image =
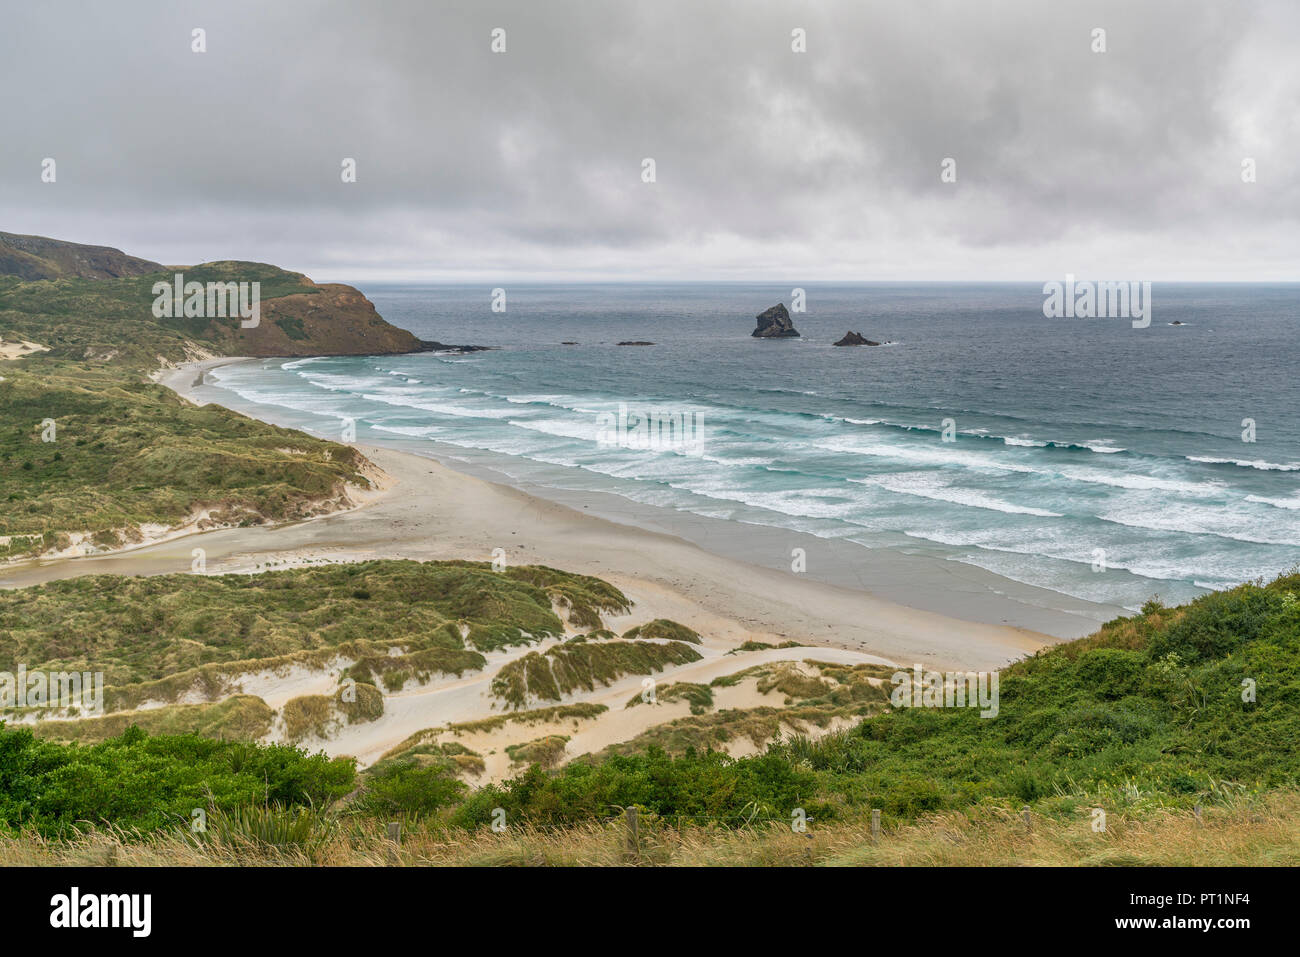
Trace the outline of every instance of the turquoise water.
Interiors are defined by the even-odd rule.
[[[764,341],[750,338],[755,314],[779,300],[790,304],[790,287],[729,284],[532,286],[507,288],[506,313],[490,311],[490,287],[360,285],[386,319],[431,340],[501,346],[487,353],[263,361],[216,369],[208,381],[255,403],[275,406],[294,424],[334,437],[351,418],[359,441],[414,441],[440,457],[488,466],[524,484],[610,493],[660,510],[660,525],[695,515],[803,532],[872,549],[893,549],[976,565],[1000,575],[1089,600],[1135,608],[1154,593],[1170,601],[1288,569],[1300,559],[1300,298],[1294,285],[1156,285],[1151,327],[1137,330],[1125,319],[1046,319],[1041,285],[860,284],[807,286],[808,312],[793,315],[800,340]],[[699,428],[688,440],[644,448],[611,440],[610,420],[622,402],[631,413],[676,415]],[[892,344],[881,348],[833,348],[847,328]],[[1243,418],[1255,421],[1255,442],[1242,441]],[[649,339],[655,346],[616,346],[623,339]]]

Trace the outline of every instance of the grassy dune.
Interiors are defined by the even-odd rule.
[[[522,708],[534,701],[557,701],[574,690],[594,690],[597,684],[607,685],[625,674],[649,675],[668,666],[700,660],[702,656],[687,644],[675,640],[664,643],[617,639],[612,641],[567,643],[539,652],[533,652],[504,666],[492,680],[492,693],[513,708]]]
[[[483,652],[563,634],[565,627],[552,605],[583,619],[628,606],[626,597],[603,581],[539,566],[514,566],[495,573],[487,563],[454,562],[375,561],[238,575],[85,576],[23,589],[0,591],[0,671],[15,671],[21,662],[31,670],[104,672],[107,710],[134,707],[144,701],[172,701],[197,689],[210,699],[226,694],[228,677],[298,664],[321,667],[340,656],[355,661],[346,674],[358,682],[395,690],[408,678],[426,680],[434,673],[458,674],[484,666]],[[67,724],[44,725],[42,733],[58,734]]]
[[[213,405],[196,409],[167,389],[122,371],[41,359],[0,369],[0,503],[0,536],[20,537],[0,547],[0,559],[68,546],[67,533],[90,533],[96,545],[112,548],[138,541],[142,524],[176,525],[207,508],[213,524],[253,524],[307,517],[343,494],[345,483],[369,488],[362,456],[352,448],[265,424]]]

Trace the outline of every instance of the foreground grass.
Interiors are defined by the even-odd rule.
[[[263,820],[216,822],[222,833],[202,841],[180,832],[144,837],[122,829],[88,830],[68,839],[50,839],[32,832],[0,837],[0,866],[235,866],[239,865],[416,866],[1288,866],[1300,865],[1300,793],[1282,790],[1255,801],[1205,809],[1200,820],[1190,812],[1162,809],[1138,814],[1112,813],[1103,832],[1093,831],[1090,814],[1032,816],[1028,827],[1013,808],[998,806],[928,815],[914,821],[887,825],[875,843],[867,819],[811,825],[805,834],[775,823],[735,829],[686,825],[680,828],[649,818],[641,821],[636,842],[631,842],[623,819],[558,829],[517,826],[498,833],[485,829],[471,833],[438,828],[404,827],[398,844],[389,840],[384,822],[327,822],[301,811],[274,829]],[[316,837],[300,824],[315,821]]]

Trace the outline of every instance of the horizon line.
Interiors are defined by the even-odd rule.
[[[826,279],[767,279],[658,278],[650,279],[608,278],[569,278],[541,277],[533,275],[460,278],[420,276],[398,277],[356,277],[346,278],[325,273],[317,275],[308,270],[289,270],[302,273],[319,283],[339,283],[354,284],[358,282],[403,284],[468,285],[511,283],[583,285],[607,285],[719,284],[781,286],[844,285],[1036,285],[1058,281],[1064,277],[1001,279]],[[1155,278],[1143,280],[1133,279],[1093,279],[1074,274],[1075,282],[1144,282],[1185,285],[1300,285],[1300,278],[1234,279],[1199,279]]]

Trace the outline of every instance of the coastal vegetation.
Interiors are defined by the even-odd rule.
[[[149,832],[189,826],[194,809],[216,808],[231,812],[244,807],[276,803],[292,806],[323,806],[349,793],[356,777],[353,761],[308,755],[292,747],[205,738],[196,734],[153,736],[132,727],[119,736],[89,746],[63,745],[38,739],[26,727],[0,731],[0,826],[7,828],[31,827],[48,836],[68,835],[89,822]]]
[[[164,387],[117,368],[85,365],[38,356],[4,366],[0,390],[0,555],[0,560],[70,548],[76,533],[90,549],[112,549],[142,541],[149,526],[260,524],[304,518],[340,504],[348,487],[371,488],[361,454],[349,447],[269,425],[214,405],[195,408]]]
[[[770,721],[825,720],[829,706],[853,723],[814,740],[796,734],[737,759],[668,730],[555,766],[567,736],[550,732],[512,750],[523,770],[503,783],[472,787],[459,780],[459,772],[482,757],[445,739],[453,728],[424,731],[359,776],[352,763],[291,748],[131,729],[92,745],[39,740],[27,727],[0,730],[0,826],[10,834],[7,854],[77,854],[89,837],[71,832],[76,821],[111,834],[138,827],[137,841],[163,854],[192,808],[311,807],[357,823],[398,815],[429,841],[460,833],[457,860],[600,853],[609,818],[635,804],[665,863],[712,855],[737,861],[786,860],[801,846],[782,837],[797,810],[817,821],[819,863],[876,863],[889,855],[863,838],[867,812],[878,808],[899,860],[942,863],[958,852],[941,847],[940,832],[990,860],[1074,858],[1112,863],[1188,859],[1190,826],[1220,828],[1223,843],[1210,851],[1226,861],[1295,862],[1300,774],[1300,571],[1266,584],[1247,584],[1170,609],[1152,600],[1139,614],[1114,620],[1087,638],[1046,649],[1001,672],[999,713],[988,720],[971,708],[888,708],[879,667],[806,662],[807,670],[765,666],[747,670],[788,694],[792,707],[689,715],[684,722]],[[643,646],[697,654],[689,644],[615,640],[555,645],[552,651]],[[71,839],[66,845],[20,852],[19,834]],[[546,710],[545,721],[581,720],[599,713],[563,705]],[[347,567],[316,569],[346,607],[340,578]],[[513,830],[507,839],[487,826],[502,812]],[[1101,838],[1088,825],[1103,809],[1111,823]],[[488,724],[528,719],[528,711],[494,716]],[[418,567],[393,569],[409,588]],[[1268,844],[1264,835],[1282,833],[1289,822],[1293,837]],[[504,576],[462,567],[510,589]],[[385,587],[370,580],[371,601]],[[1172,841],[1162,853],[1156,834]]]
[[[262,263],[223,261],[117,277],[70,276],[33,280],[5,272],[0,256],[0,336],[7,340],[29,340],[48,347],[50,358],[111,365],[147,372],[164,363],[177,363],[212,355],[266,356],[395,353],[417,351],[422,345],[416,337],[385,322],[355,288],[334,284],[317,285],[304,276]],[[244,327],[240,315],[215,316],[154,315],[155,284],[173,284],[178,272],[186,283],[258,283],[260,314],[256,327]]]
[[[563,635],[565,627],[553,607],[598,616],[599,610],[626,607],[627,597],[603,581],[539,566],[512,566],[495,573],[489,563],[380,560],[269,571],[255,575],[85,576],[22,589],[0,591],[0,671],[14,672],[21,662],[30,670],[104,673],[106,710],[133,708],[144,702],[174,702],[188,694],[211,700],[230,692],[232,679],[257,672],[343,663],[343,678],[393,691],[411,677],[423,683],[438,674],[459,674],[483,668],[485,652]],[[654,645],[629,659],[626,652],[563,654],[554,678],[566,687],[649,661],[679,660],[683,653]],[[43,725],[40,733],[57,735],[67,722]],[[632,650],[642,643],[615,641],[610,645]]]
[[[645,691],[639,692],[628,701],[625,707],[632,707],[643,704],[668,703],[680,700],[688,702],[692,714],[702,714],[712,708],[714,703],[713,691],[710,686],[692,682],[673,682],[655,688],[654,699],[650,699]]]
[[[532,652],[502,667],[492,682],[492,693],[513,708],[522,708],[532,701],[556,701],[576,689],[594,690],[598,683],[607,685],[624,674],[648,675],[670,665],[681,664],[699,660],[702,656],[687,644],[675,641],[665,643],[625,640],[614,640],[600,643],[565,643],[540,652]]]
[[[451,723],[439,728],[426,729],[418,732],[384,755],[385,758],[399,756],[422,743],[445,733],[457,736],[490,732],[511,724],[532,725],[543,723],[559,723],[573,721],[575,728],[582,721],[594,718],[606,712],[608,706],[589,702],[577,702],[569,704],[537,708],[524,711],[510,711],[487,718],[477,720]]]
[[[157,367],[161,360],[175,363],[194,358],[200,353],[227,354],[224,347],[234,342],[241,320],[238,316],[212,318],[156,318],[152,312],[154,283],[173,281],[175,270],[161,270],[155,273],[123,278],[68,278],[27,282],[15,276],[0,275],[0,335],[7,339],[28,339],[49,347],[49,358],[112,364],[116,367],[148,371]],[[302,276],[263,264],[229,262],[184,268],[186,282],[258,281],[263,302],[287,295],[316,295],[316,290]]]
[[[700,635],[692,629],[678,623],[665,619],[655,619],[647,623],[630,628],[622,637],[626,639],[658,640],[679,641],[698,644],[701,640]]]
[[[507,746],[506,751],[513,765],[524,765],[548,768],[557,764],[563,755],[569,738],[563,735],[548,735],[541,738],[518,744]]]
[[[111,550],[134,545],[172,528],[258,524],[303,518],[347,505],[346,487],[370,488],[364,457],[350,447],[272,426],[216,406],[197,408],[146,377],[161,367],[222,355],[261,356],[402,353],[424,348],[413,335],[387,324],[360,293],[348,286],[314,284],[302,275],[261,263],[215,262],[193,267],[165,267],[112,250],[35,237],[0,234],[0,342],[32,342],[43,349],[0,364],[0,561],[62,553]],[[261,313],[256,328],[243,328],[239,315],[155,317],[153,286],[172,282],[179,270],[187,283],[258,283]]]

